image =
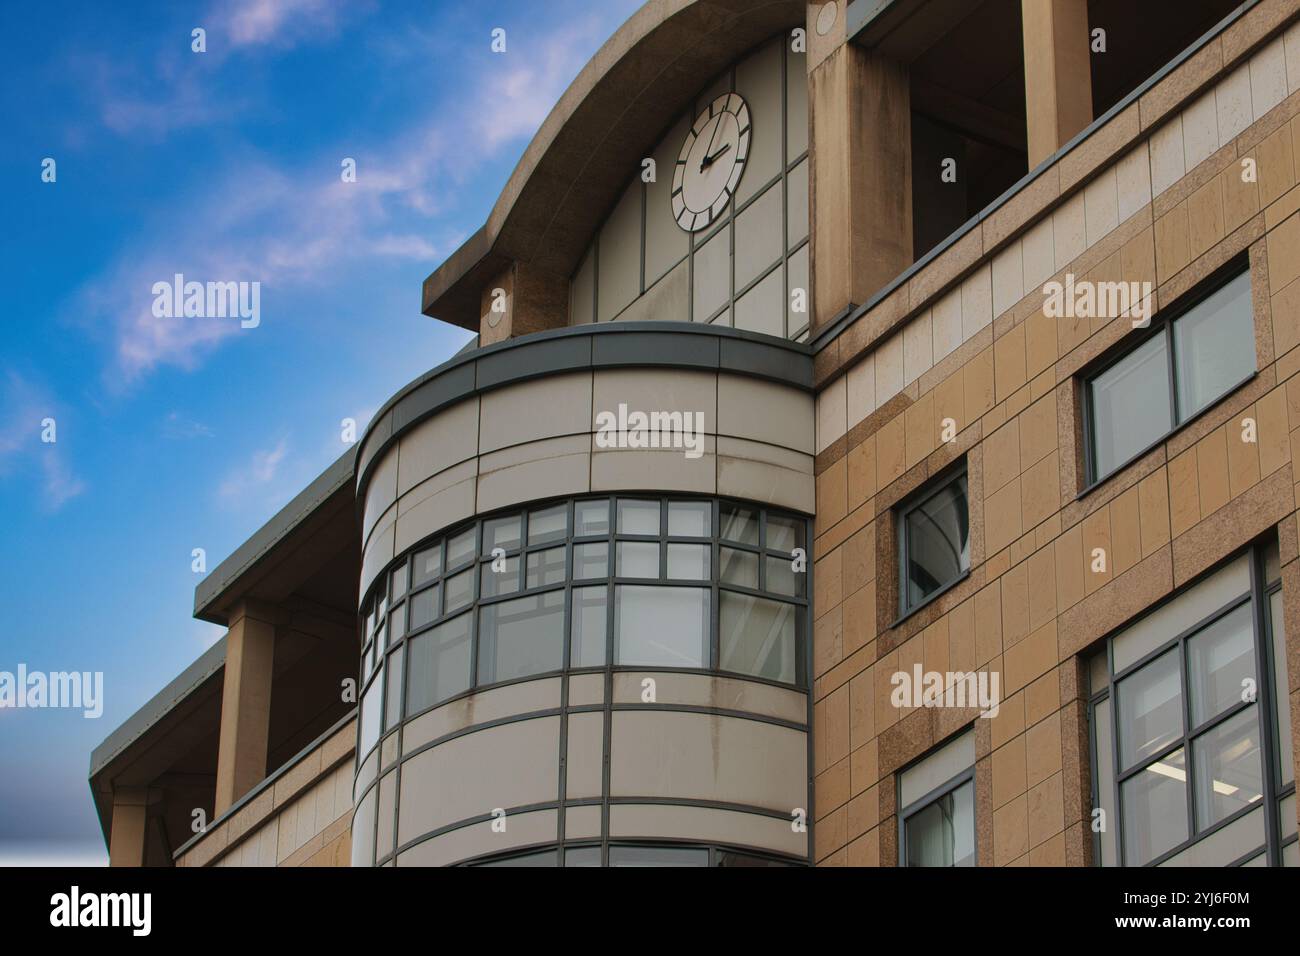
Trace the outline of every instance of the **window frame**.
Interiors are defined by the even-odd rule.
[[[1266,556],[1270,543],[1255,541],[1223,558],[1191,581],[1105,637],[1102,646],[1084,658],[1088,663],[1098,654],[1104,654],[1107,672],[1104,687],[1090,687],[1087,705],[1092,808],[1101,807],[1095,711],[1106,707],[1111,725],[1110,756],[1112,771],[1109,825],[1115,828],[1115,866],[1158,866],[1261,808],[1264,815],[1264,843],[1226,865],[1239,866],[1263,853],[1269,867],[1281,866],[1283,850],[1300,840],[1300,835],[1281,836],[1279,810],[1281,803],[1296,793],[1296,781],[1281,785],[1281,761],[1288,756],[1278,753],[1275,726],[1279,716],[1273,688],[1274,667],[1270,599],[1282,587],[1281,580],[1268,581]],[[1255,712],[1263,797],[1198,831],[1197,827],[1195,741],[1254,707]],[[1250,608],[1256,687],[1255,701],[1240,701],[1193,726],[1187,645],[1190,641],[1244,605]],[[1125,856],[1124,811],[1121,795],[1123,784],[1176,751],[1183,750],[1188,837],[1143,863],[1128,863]],[[1182,733],[1174,740],[1124,769],[1122,761],[1118,684],[1174,649],[1178,656]],[[1154,612],[1199,586],[1244,554],[1249,554],[1249,583],[1246,591],[1233,597],[1157,645],[1117,673],[1114,662],[1114,639]],[[1103,866],[1102,834],[1093,832],[1094,866]]]
[[[910,553],[906,522],[911,514],[932,500],[951,485],[962,479],[966,479],[965,497],[967,508],[967,540],[971,537],[970,488],[967,458],[963,457],[948,466],[894,506],[898,562],[898,614],[890,627],[894,627],[967,579],[971,573],[971,563],[956,576],[914,604],[908,604],[908,570]]]
[[[1082,413],[1083,487],[1076,496],[1077,500],[1169,440],[1173,435],[1211,411],[1259,375],[1259,356],[1256,350],[1254,369],[1203,407],[1184,419],[1180,414],[1178,391],[1178,362],[1174,339],[1174,324],[1209,299],[1212,295],[1243,275],[1251,279],[1250,286],[1253,297],[1253,281],[1247,252],[1235,256],[1169,306],[1153,315],[1149,326],[1135,336],[1124,336],[1117,345],[1076,373],[1078,403]],[[1096,418],[1091,385],[1101,376],[1132,355],[1156,336],[1164,336],[1167,386],[1171,426],[1134,454],[1103,474],[1097,473]],[[1252,296],[1251,328],[1254,333],[1254,313]]]
[[[901,809],[898,814],[898,844],[899,849],[898,866],[902,868],[909,868],[907,862],[907,821],[939,800],[969,783],[974,787],[975,775],[975,765],[973,764]],[[972,837],[972,867],[979,867],[978,826]],[[929,751],[911,765],[918,764],[927,757],[937,752],[961,734],[959,733],[946,742]],[[978,820],[977,795],[972,791],[972,825]],[[902,768],[897,773],[900,788],[903,774],[907,768]]]
[[[371,655],[387,661],[393,653],[404,653],[400,718],[390,726],[386,685],[380,688],[380,726],[376,748],[403,724],[462,697],[491,688],[568,673],[651,671],[713,674],[806,692],[810,691],[808,652],[811,642],[811,562],[796,578],[795,595],[768,589],[768,558],[793,560],[794,554],[769,546],[769,518],[778,518],[796,528],[795,549],[803,548],[806,559],[812,535],[810,518],[790,510],[735,498],[659,492],[609,492],[539,500],[479,515],[419,540],[376,576],[359,607],[363,641],[358,700],[388,667],[368,669]],[[615,619],[618,588],[625,586],[686,587],[705,592],[709,606],[705,626],[705,658],[700,667],[618,664]],[[559,668],[488,682],[482,681],[480,615],[484,607],[557,592],[563,595],[563,650]],[[791,605],[795,614],[795,681],[790,683],[758,675],[720,669],[721,594],[725,592]],[[471,664],[469,687],[418,712],[407,713],[413,671],[404,645],[463,615],[468,615]],[[603,664],[574,666],[572,662],[575,593],[581,588],[605,588],[605,651]],[[493,559],[485,536],[488,525],[518,515],[520,542],[504,551],[509,571],[514,577],[515,589],[484,597],[481,578]],[[619,577],[618,543],[654,543],[658,548],[656,577]],[[701,578],[668,578],[669,546],[680,544],[708,547],[709,574]],[[622,533],[618,526],[619,501],[654,502],[658,507],[658,530],[653,533]],[[564,548],[564,577],[560,582],[527,587],[528,555]],[[669,533],[670,508],[675,504],[706,505],[710,524],[707,535]],[[722,581],[721,551],[726,548],[752,555],[758,563],[756,587]],[[606,574],[592,578],[574,576],[576,547],[594,543],[606,545]],[[722,515],[732,508],[751,511],[756,530],[756,544],[724,538]],[[550,536],[529,544],[531,517],[565,507],[567,528],[561,538]],[[576,523],[578,506],[585,502],[606,502],[608,523],[605,532],[580,534]],[[433,617],[412,629],[409,609],[419,595],[437,590]],[[447,580],[469,573],[470,600],[447,611]],[[415,585],[415,557],[436,548],[440,557],[438,572]],[[450,542],[463,537],[472,532],[473,549],[454,566],[449,562]],[[393,614],[402,614],[403,636],[378,648],[381,633],[387,635]],[[400,597],[394,597],[393,577],[399,573],[406,584]],[[385,608],[382,617],[374,611],[378,604]]]

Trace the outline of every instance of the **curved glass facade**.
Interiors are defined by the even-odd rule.
[[[386,730],[471,690],[567,670],[617,668],[712,671],[797,687],[805,687],[806,577],[795,551],[805,549],[806,519],[745,503],[679,497],[609,496],[556,502],[482,518],[415,548],[386,574],[365,605],[365,645],[362,652],[359,760],[363,760]]]

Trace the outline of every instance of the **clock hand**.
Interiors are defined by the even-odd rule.
[[[706,157],[702,162],[700,169],[702,171],[710,166],[720,157],[731,148],[731,144],[727,143],[715,153]]]

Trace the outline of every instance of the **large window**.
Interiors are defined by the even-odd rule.
[[[1094,806],[1101,810],[1097,850],[1102,865],[1167,865],[1296,864],[1295,790],[1285,678],[1285,650],[1276,544],[1242,555],[1107,641],[1105,647],[1091,659]]]
[[[795,686],[806,683],[804,658],[807,599],[805,561],[807,519],[740,503],[670,497],[635,496],[576,499],[489,517],[418,547],[387,573],[365,603],[360,744],[362,757],[399,722],[478,687],[563,671],[613,667],[710,670]]]
[[[975,752],[975,735],[973,729],[967,729],[899,774],[900,859],[908,867],[968,867],[976,864],[974,774]]]
[[[1088,484],[1096,483],[1136,457],[1249,378],[1256,370],[1250,276],[1245,264],[1234,264],[1227,273],[1218,275],[1192,294],[1190,305],[1177,307],[1170,318],[1157,318],[1150,333],[1126,353],[1085,378],[1084,387]]]
[[[941,476],[898,507],[898,534],[900,557],[900,615],[914,610],[962,578],[970,570],[970,549],[967,477],[964,462],[957,470]]]
[[[464,865],[480,867],[581,867],[714,867],[786,867],[802,865],[792,860],[717,846],[633,844],[612,844],[604,851],[600,845],[573,846],[516,852],[470,862]],[[602,855],[607,852],[607,862],[602,865]]]

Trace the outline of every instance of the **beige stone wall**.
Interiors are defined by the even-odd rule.
[[[1088,751],[1081,652],[1260,533],[1276,527],[1280,542],[1289,643],[1290,719],[1300,729],[1300,590],[1293,449],[1300,453],[1300,92],[1300,29],[1293,4],[1263,2],[1051,167],[997,212],[849,328],[817,356],[817,516],[814,585],[816,856],[821,864],[897,864],[896,771],[975,718],[973,711],[892,708],[889,677],[898,670],[994,670],[1002,674],[1002,711],[995,720],[975,720],[977,846],[981,865],[1091,863]],[[1151,281],[1157,307],[1168,305],[1227,260],[1245,252],[1250,260],[1258,375],[1084,496],[1075,374],[1133,331],[1128,321],[1050,319],[1042,313],[1042,283],[1070,272],[1080,279]],[[964,455],[969,467],[972,570],[965,581],[898,625],[897,563],[892,507],[947,464]],[[1110,556],[1107,573],[1091,573],[1086,558],[1098,546]],[[1240,420],[1258,422],[1258,443],[1242,443]],[[938,440],[945,417],[959,424],[955,444]],[[1257,163],[1258,182],[1241,182],[1243,159]]]
[[[373,754],[357,778],[358,819],[371,819],[370,806],[376,807],[378,860],[395,852],[397,866],[451,865],[478,856],[557,842],[561,835],[558,795],[562,737],[566,802],[603,799],[603,754],[610,753],[609,794],[621,801],[610,808],[609,837],[624,840],[674,838],[727,843],[796,856],[808,854],[808,835],[791,827],[792,813],[807,804],[807,696],[795,690],[710,674],[628,671],[614,675],[611,700],[612,710],[607,731],[605,674],[589,673],[525,681],[470,694],[408,720],[401,731],[401,749],[385,753],[377,785]],[[563,834],[565,841],[598,840],[603,835],[600,804],[565,804]],[[655,680],[657,702],[648,706],[641,698],[646,677]],[[509,811],[505,830],[494,828],[489,813],[498,807]],[[668,798],[732,806],[661,805]],[[688,711],[685,707],[727,710],[725,714]],[[567,699],[568,713],[560,715],[562,699]]]
[[[495,390],[462,402],[415,426],[381,456],[366,489],[363,522],[363,566],[359,592],[364,595],[379,572],[393,559],[424,538],[476,514],[551,497],[636,490],[731,496],[809,513],[813,510],[813,397],[795,388],[724,373],[632,368],[565,373]],[[697,459],[687,459],[681,450],[600,449],[594,440],[600,411],[616,412],[621,402],[632,410],[704,412],[704,454]]]
[[[348,866],[350,862],[352,803],[356,722],[350,719],[317,748],[289,766],[253,799],[225,818],[214,821],[205,835],[174,861],[177,866]]]

